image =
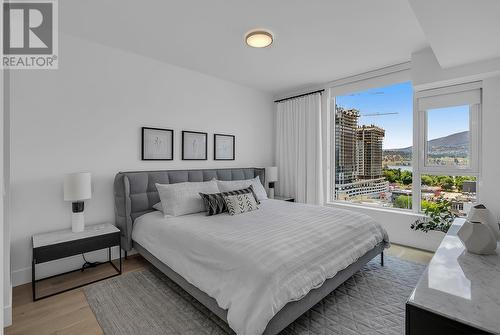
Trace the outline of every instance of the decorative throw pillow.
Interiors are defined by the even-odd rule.
[[[206,209],[203,200],[200,198],[199,193],[218,193],[218,188],[215,181],[208,181],[206,182],[186,182],[170,184],[155,184],[159,194],[163,210],[162,211],[164,215],[170,215],[177,216],[194,213],[202,212]]]
[[[261,201],[267,199],[267,194],[265,189],[260,181],[260,179],[258,176],[252,179],[243,180],[223,181],[217,180],[217,184],[220,192],[225,192],[237,190],[249,187],[251,184],[255,193],[257,201]]]
[[[230,215],[234,215],[243,213],[251,211],[258,209],[258,206],[254,197],[249,193],[244,194],[223,196]]]
[[[201,193],[200,194],[204,202],[206,211],[208,216],[224,213],[223,212],[228,212],[226,204],[224,200],[224,196],[232,195],[245,194],[252,194],[255,199],[256,199],[252,186],[244,189],[227,192],[211,194],[207,194]]]

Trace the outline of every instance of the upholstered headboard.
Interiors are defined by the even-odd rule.
[[[154,183],[166,184],[170,183],[207,181],[215,178],[219,180],[238,180],[249,179],[259,176],[263,185],[265,185],[265,169],[261,168],[229,168],[227,169],[214,169],[180,170],[148,171],[120,172],[115,176],[114,185],[115,209],[115,218],[116,226],[121,230],[122,246],[124,250],[129,251],[132,247],[132,241],[131,236],[133,223],[136,218],[148,212],[154,211],[152,206],[160,201],[158,193]]]

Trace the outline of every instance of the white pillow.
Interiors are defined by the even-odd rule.
[[[155,210],[163,212],[163,209],[161,201],[159,202],[154,205],[153,204],[153,209],[155,209]]]
[[[246,188],[252,185],[256,196],[258,201],[262,201],[263,200],[268,199],[266,191],[260,181],[260,179],[258,176],[252,179],[243,180],[223,181],[217,180],[217,185],[220,192],[226,192],[238,190]]]
[[[205,211],[205,206],[203,200],[198,193],[217,193],[219,192],[216,181],[201,182],[188,182],[169,184],[155,184],[158,191],[162,206],[162,211],[164,215],[170,215],[177,216],[201,212]]]

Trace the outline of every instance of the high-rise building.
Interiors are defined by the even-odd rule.
[[[382,142],[385,135],[384,129],[373,125],[358,127],[357,122],[360,115],[358,110],[354,109],[345,109],[341,107],[336,107],[335,126],[335,172],[334,198],[340,200],[346,200],[353,197],[362,196],[374,196],[388,191],[388,183],[383,176],[382,165]]]
[[[364,180],[381,178],[383,175],[382,167],[383,159],[383,152],[382,145],[385,134],[385,130],[374,125],[368,126],[364,125],[357,128],[357,137],[356,154],[357,158],[356,177]]]
[[[356,133],[357,125],[357,121],[359,117],[359,111],[355,109],[350,109],[348,110],[341,107],[336,107],[335,126],[335,167],[336,171],[335,176],[335,184],[342,184],[351,183],[355,181],[356,159],[356,144],[357,138]]]

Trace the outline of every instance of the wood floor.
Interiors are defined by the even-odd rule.
[[[5,329],[5,334],[9,335],[18,334],[37,335],[56,334],[60,335],[69,334],[88,335],[103,334],[81,288],[35,302],[32,301],[31,284],[27,284],[13,288],[13,325]],[[112,270],[111,266],[102,266],[86,270],[82,273],[78,272],[48,280],[38,287],[40,295],[48,293],[68,286],[72,286],[83,281],[89,281],[93,279],[111,274]],[[393,244],[385,253],[407,260],[422,263],[428,263],[432,257],[432,253]],[[137,254],[129,257],[124,263],[124,272],[141,270],[151,265]]]

